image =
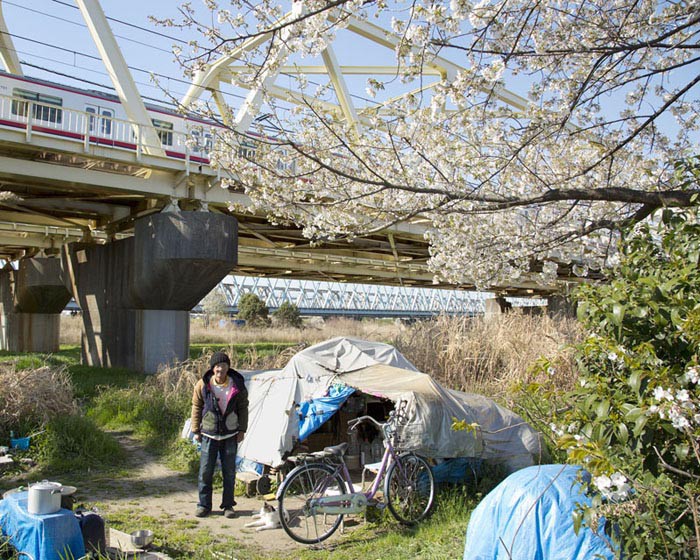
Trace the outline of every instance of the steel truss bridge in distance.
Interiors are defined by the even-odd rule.
[[[241,276],[227,276],[217,287],[225,296],[231,312],[237,312],[239,298],[246,293],[253,293],[261,299],[272,313],[287,301],[297,306],[303,316],[345,316],[368,317],[419,318],[442,315],[461,315],[472,316],[485,314],[485,300],[494,296],[488,293],[458,290],[334,282]],[[544,301],[518,298],[512,298],[512,304],[544,305]]]

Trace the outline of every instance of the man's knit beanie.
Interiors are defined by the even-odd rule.
[[[223,352],[216,352],[212,354],[210,361],[210,367],[212,368],[216,365],[220,363],[225,363],[230,366],[231,362],[227,354]]]

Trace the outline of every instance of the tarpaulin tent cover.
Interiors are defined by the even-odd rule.
[[[400,447],[432,458],[462,457],[481,457],[486,460],[502,463],[509,472],[531,465],[544,454],[544,450],[539,435],[519,416],[483,396],[446,389],[427,374],[383,365],[377,365],[338,375],[337,380],[365,393],[388,398],[395,402],[407,401],[408,422],[399,429]],[[479,424],[476,435],[467,431],[456,431],[452,429],[454,419]]]
[[[408,370],[416,369],[406,358],[391,345],[343,337],[338,337],[309,347],[296,354],[282,370],[243,373],[249,393],[249,424],[246,436],[239,448],[239,455],[249,460],[276,467],[284,463],[283,456],[292,450],[295,440],[299,440],[300,432],[299,412],[302,406],[307,406],[307,411],[312,409],[310,405],[315,400],[327,397],[334,378],[338,373],[353,370],[380,363],[390,364]],[[304,432],[306,436],[321,425],[311,421]],[[313,407],[313,410],[324,406],[322,401],[317,401],[318,407]],[[336,411],[345,399],[339,400]]]
[[[596,558],[612,560],[615,556],[604,537],[599,536],[588,527],[582,526],[577,535],[574,530],[573,514],[578,504],[590,504],[590,498],[583,492],[577,478],[581,471],[580,467],[568,465],[542,465],[525,468],[510,475],[485,497],[471,514],[466,536],[465,550],[463,560],[589,560]],[[584,471],[583,476],[590,476]]]
[[[245,374],[249,393],[249,428],[238,454],[250,460],[276,467],[283,463],[283,458],[302,437],[306,437],[332,415],[352,392],[343,387],[396,401],[408,401],[409,424],[400,433],[402,448],[414,450],[429,457],[481,457],[503,462],[508,470],[512,470],[533,464],[541,451],[539,435],[518,416],[484,397],[446,389],[427,375],[420,372],[391,345],[346,338],[336,338],[308,348],[294,356],[283,370]],[[452,431],[452,418],[478,423],[482,428],[477,434]]]

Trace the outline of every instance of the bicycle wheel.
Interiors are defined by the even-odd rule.
[[[299,466],[290,472],[279,493],[278,501],[281,525],[289,536],[296,541],[305,544],[312,544],[320,542],[330,537],[338,527],[343,518],[343,514],[317,513],[312,501],[323,496],[346,493],[346,484],[339,474],[329,466],[322,464],[309,464]]]
[[[427,462],[423,458],[411,453],[400,455],[397,462],[392,463],[387,474],[385,484],[385,499],[388,507],[393,516],[401,523],[405,525],[413,525],[427,517],[430,513],[434,503],[435,493],[435,486],[433,474]]]

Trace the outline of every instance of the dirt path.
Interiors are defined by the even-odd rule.
[[[116,437],[128,455],[128,475],[117,480],[100,477],[85,480],[79,484],[78,501],[99,504],[100,510],[109,521],[111,515],[132,514],[172,522],[180,521],[178,528],[183,526],[182,520],[187,521],[185,530],[209,530],[215,536],[219,535],[223,539],[233,537],[250,547],[261,552],[288,552],[301,546],[288,537],[281,528],[256,532],[253,528],[243,527],[260,508],[263,502],[257,498],[236,497],[237,518],[225,519],[220,511],[215,510],[207,518],[195,518],[194,513],[197,502],[197,483],[192,480],[160,463],[142,447],[141,443],[126,433],[114,433]],[[214,491],[214,504],[218,505],[220,491]]]

